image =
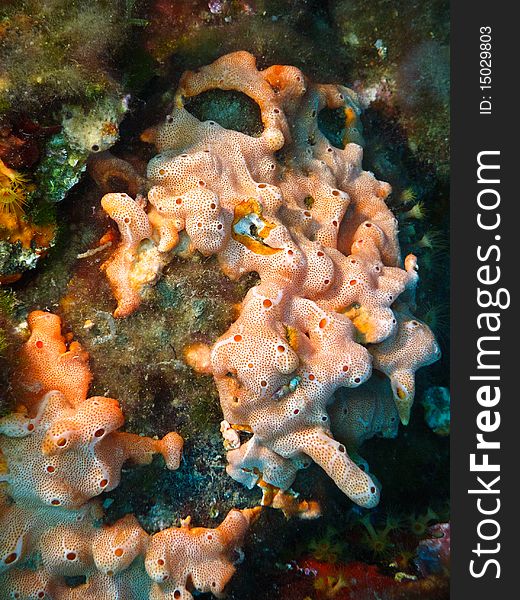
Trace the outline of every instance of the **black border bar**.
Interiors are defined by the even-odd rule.
[[[519,90],[517,3],[452,0],[451,149],[451,312],[452,316],[451,377],[452,416],[451,445],[452,548],[451,561],[452,580],[451,595],[453,599],[485,600],[520,597],[519,585],[515,580],[520,571],[516,565],[520,542],[520,470],[518,462],[520,451],[520,325],[514,286],[520,276],[520,135],[518,104]],[[489,27],[491,42],[491,89],[481,89],[488,77],[487,64],[481,62],[481,34],[486,41]],[[479,288],[490,292],[492,299],[503,306],[507,305],[505,289],[510,293],[510,307],[484,307],[490,296],[478,292]],[[479,152],[481,163],[499,165],[499,169],[482,168],[480,184],[478,180]],[[490,465],[499,467],[500,471],[484,471],[485,454]],[[487,445],[477,448],[479,432]],[[472,453],[477,470],[472,471],[470,465]],[[482,317],[493,312],[496,317]],[[490,333],[489,326],[499,329]]]

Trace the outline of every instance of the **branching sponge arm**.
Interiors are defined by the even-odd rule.
[[[340,489],[355,503],[365,508],[372,508],[379,503],[379,490],[369,475],[358,467],[348,455],[345,446],[335,440],[322,430],[317,429],[305,433],[301,442],[301,449],[329,475]]]

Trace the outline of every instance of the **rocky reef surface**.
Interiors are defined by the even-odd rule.
[[[40,3],[8,2],[0,24],[0,48],[7,59],[0,68],[0,221],[0,326],[3,480],[1,519],[10,532],[1,548],[3,587],[19,598],[187,598],[201,592],[245,600],[255,588],[258,598],[363,598],[369,590],[382,598],[446,598],[449,563],[448,435],[449,409],[446,300],[450,288],[446,273],[448,128],[447,19],[444,3],[374,2],[370,8],[355,2],[104,2],[97,16],[79,1],[68,19],[59,0]],[[59,50],[80,21],[104,19],[105,30],[90,29],[89,52]],[[46,45],[47,63],[25,52],[25,81],[20,66],[7,68],[35,30],[55,43]],[[63,366],[71,358],[74,373]]]

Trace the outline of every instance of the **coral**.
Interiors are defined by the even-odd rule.
[[[400,215],[403,219],[412,219],[423,220],[426,216],[426,212],[425,207],[423,202],[416,202],[412,208],[405,212]]]
[[[418,247],[424,250],[429,250],[435,253],[444,251],[447,246],[447,242],[445,234],[441,231],[433,230],[426,231],[421,238],[417,243]]]
[[[23,214],[24,210],[24,206],[27,202],[28,180],[26,176],[11,169],[0,159],[0,209],[2,213],[19,214]]]
[[[76,409],[59,391],[51,391],[44,395],[39,405],[37,415],[32,418],[25,412],[17,412],[3,418],[0,424],[0,432],[7,437],[2,446],[4,456],[10,466],[8,476],[3,478],[9,482],[12,496],[25,502],[39,501],[55,506],[77,507],[103,491],[109,491],[118,485],[122,466],[127,460],[139,464],[150,463],[154,452],[163,454],[167,467],[173,469],[178,468],[183,440],[177,434],[171,433],[160,440],[115,431],[123,424],[124,418],[116,400],[103,397],[93,397],[78,403]]]
[[[404,204],[406,204],[413,201],[417,199],[417,192],[413,186],[409,186],[402,190],[401,194],[399,196],[398,202]]]
[[[359,0],[149,0],[100,0],[94,5],[88,0],[6,0],[0,11],[0,113],[7,108],[7,129],[0,114],[0,160],[29,176],[37,187],[28,197],[23,221],[43,226],[59,220],[58,244],[44,261],[45,246],[0,242],[0,282],[11,282],[29,267],[39,266],[13,287],[19,303],[8,320],[0,316],[0,354],[4,324],[7,348],[0,360],[0,416],[18,399],[17,413],[33,416],[43,399],[17,384],[21,372],[40,387],[48,373],[23,372],[23,363],[7,381],[16,349],[25,333],[27,312],[37,306],[58,312],[66,324],[63,354],[69,354],[73,329],[96,374],[89,395],[119,398],[125,430],[151,436],[175,429],[187,439],[181,469],[168,472],[160,455],[148,466],[122,469],[120,486],[101,495],[104,516],[94,497],[80,508],[44,507],[37,496],[22,514],[22,500],[0,508],[2,534],[18,521],[13,506],[33,534],[23,558],[0,575],[0,595],[94,600],[150,598],[152,584],[144,564],[152,535],[190,513],[193,524],[216,527],[232,507],[252,506],[262,492],[262,505],[281,509],[285,515],[312,518],[324,507],[321,521],[289,523],[267,507],[249,550],[246,567],[235,575],[232,597],[343,598],[445,597],[426,580],[394,582],[395,567],[378,554],[371,566],[355,562],[370,558],[359,546],[360,528],[350,529],[355,515],[367,513],[350,502],[317,464],[299,474],[313,460],[304,455],[287,460],[278,453],[278,430],[263,439],[255,417],[276,410],[292,441],[299,442],[287,411],[310,390],[301,415],[305,427],[314,416],[329,416],[322,427],[361,469],[369,470],[358,452],[369,460],[375,486],[383,481],[383,506],[371,514],[375,529],[384,529],[387,504],[411,515],[431,501],[436,511],[447,490],[446,439],[428,432],[420,408],[407,430],[400,427],[389,376],[373,368],[372,349],[396,336],[398,312],[409,310],[440,336],[438,307],[449,288],[442,240],[448,196],[438,183],[448,157],[446,63],[449,31],[445,0],[422,5],[414,0],[376,0],[368,6]],[[244,49],[256,56],[259,71],[271,65],[294,65],[306,88],[300,100],[287,91],[286,68],[275,66],[268,82],[275,96],[261,99],[265,111],[279,109],[287,121],[280,150],[248,153],[265,134],[259,103],[240,90],[223,88],[227,80],[205,73],[215,88],[189,90],[167,110],[176,90],[166,88],[187,68],[195,71],[224,53]],[[219,169],[213,182],[202,164],[193,166],[194,182],[204,181],[217,198],[223,221],[197,218],[215,199],[188,194],[175,219],[158,211],[148,190],[161,187],[184,201],[183,185],[146,177],[146,162],[158,151],[157,169],[208,148]],[[125,192],[146,212],[151,236],[114,250],[125,234],[98,203],[102,194]],[[310,573],[301,573],[292,551],[315,537],[324,558],[334,559],[335,541],[319,539],[329,522],[336,526],[346,519],[337,536],[350,544],[333,569],[309,562]],[[221,393],[230,421],[222,422],[224,449],[217,429],[223,417],[213,376],[212,349],[221,337],[232,351],[218,386],[234,385],[251,404],[247,411],[233,410],[233,398]],[[353,179],[367,170],[367,182],[389,181],[394,191],[361,216],[360,190],[348,190],[337,170],[342,163]],[[261,280],[258,292],[283,290],[278,319],[261,321],[244,302],[245,294]],[[330,381],[343,356],[364,353],[371,373],[357,388]],[[305,323],[287,320],[303,302],[330,317],[331,352]],[[130,103],[113,156],[104,150],[115,139],[118,120],[91,118],[92,109],[109,97],[117,103],[127,93]],[[429,384],[446,385],[448,357],[442,363],[418,373],[416,394],[421,401]],[[170,569],[184,589],[154,582],[154,596],[198,596],[192,579]],[[233,335],[242,335],[262,381],[273,381],[272,393],[256,394],[253,377]],[[176,120],[143,133],[142,141],[157,141],[168,124],[177,145],[156,150],[138,142],[139,130],[168,117]],[[322,251],[327,263],[281,270],[267,250],[283,256],[295,251],[300,264]],[[26,114],[42,125],[61,124],[46,145],[17,119]],[[82,401],[73,399],[75,390],[64,385],[62,407],[76,424]],[[289,373],[278,373],[278,344],[296,355],[297,366]],[[238,452],[253,438],[266,461],[250,465]],[[123,273],[116,279],[122,311],[118,313],[105,274],[115,273],[117,253]],[[253,184],[267,184],[280,193],[280,207],[268,206]],[[405,538],[414,549],[419,539],[402,531],[391,535],[393,561]],[[323,366],[323,389],[312,389],[301,373]],[[390,207],[398,217],[420,200],[426,218],[393,220]],[[220,224],[225,228],[223,247],[214,252],[209,239]],[[369,228],[380,233],[377,250],[362,251]],[[421,278],[414,303],[415,260],[401,261],[410,252],[417,254]],[[342,105],[322,99],[327,89],[350,96]],[[269,483],[271,473],[279,463],[286,490]],[[226,456],[229,471],[261,488],[248,489],[226,475]],[[121,546],[108,543],[109,532],[123,543],[128,565],[119,564]],[[94,556],[94,540],[106,539],[103,561]],[[217,123],[202,145],[200,121]],[[289,232],[281,245],[268,236],[284,227]],[[345,257],[361,265],[360,273],[345,270]],[[182,540],[189,523],[164,537]],[[13,441],[27,444],[32,436],[16,439],[0,435],[0,445]],[[183,130],[178,124],[184,110],[194,117]],[[73,468],[76,455],[67,452],[58,458]],[[254,67],[246,64],[238,79],[247,82]],[[318,86],[313,81],[351,85],[359,97],[340,85]],[[232,265],[228,257],[233,247],[244,251]],[[362,162],[347,155],[362,145]],[[94,465],[94,452],[87,454],[85,471]],[[236,319],[247,331],[227,330]],[[425,300],[435,305],[435,312],[424,313]],[[222,558],[230,562],[238,555],[230,549]],[[101,191],[84,175],[85,165]],[[315,291],[322,278],[330,287]],[[197,79],[189,74],[186,89]]]
[[[254,434],[244,444],[229,449],[227,473],[250,488],[261,481],[287,491],[299,469],[316,461],[345,493],[361,506],[375,506],[380,494],[372,479],[350,459],[344,446],[332,438],[327,410],[338,387],[354,388],[368,381],[373,363],[392,379],[395,394],[407,391],[406,398],[397,397],[399,408],[413,400],[413,372],[438,358],[438,349],[428,328],[421,324],[416,333],[406,335],[413,325],[400,323],[392,307],[399,296],[413,306],[418,277],[416,256],[409,254],[402,265],[397,235],[397,221],[384,202],[391,188],[362,169],[360,114],[354,93],[342,86],[313,84],[295,67],[275,65],[259,72],[252,54],[237,51],[182,77],[173,108],[162,125],[145,133],[146,139],[154,141],[160,153],[149,162],[147,175],[152,185],[147,199],[114,192],[103,197],[101,206],[117,222],[122,241],[103,267],[118,303],[114,316],[126,317],[137,308],[147,287],[155,282],[174,253],[197,250],[204,255],[216,254],[223,271],[233,280],[250,271],[258,273],[262,282],[247,293],[237,320],[213,347],[211,361],[224,415],[231,427]],[[188,99],[215,88],[243,93],[258,104],[264,131],[256,137],[221,127],[214,121],[200,122],[184,108]],[[343,116],[342,148],[334,147],[318,127],[318,115],[323,109],[340,110]],[[403,407],[401,421],[408,422]]]
[[[367,514],[359,520],[366,530],[362,540],[365,546],[372,551],[374,555],[383,555],[390,552],[394,545],[390,535],[394,528],[394,524],[391,522],[387,522],[383,528],[376,528],[372,522],[370,514]]]
[[[73,105],[61,107],[62,130],[56,133],[56,127],[40,129],[55,133],[45,144],[42,157],[31,178],[11,169],[0,160],[0,283],[10,283],[20,278],[23,272],[36,266],[40,258],[45,255],[54,242],[56,228],[55,209],[54,204],[63,200],[68,192],[79,180],[86,167],[87,159],[90,153],[105,150],[118,139],[120,122],[127,109],[126,99],[115,96],[106,96],[99,99],[88,108]],[[26,124],[26,128],[38,132],[36,124]],[[18,140],[11,135],[8,139],[13,144]],[[9,147],[4,151],[9,155]],[[33,152],[38,153],[37,145]]]
[[[0,525],[3,535],[0,545],[0,586],[10,597],[25,600],[36,598],[58,600],[123,598],[127,600],[192,599],[190,590],[211,591],[220,597],[224,587],[235,571],[234,561],[250,524],[258,515],[260,508],[231,511],[217,529],[191,528],[188,517],[179,528],[173,527],[149,536],[131,513],[109,525],[103,523],[103,510],[95,497],[118,485],[123,463],[149,464],[154,453],[161,453],[168,469],[178,469],[183,440],[177,433],[170,432],[160,440],[118,431],[125,421],[117,400],[104,397],[86,398],[91,379],[87,354],[78,343],[61,334],[61,320],[55,315],[37,310],[28,316],[31,333],[21,350],[18,370],[13,376],[14,388],[20,403],[16,411],[0,419],[3,480],[8,486],[0,491]],[[70,578],[79,578],[79,585],[71,585]]]
[[[419,578],[401,573],[394,575],[376,565],[358,561],[350,561],[345,564],[332,564],[321,562],[310,557],[299,561],[292,573],[287,574],[279,597],[286,598],[298,597],[304,600],[332,598],[336,600],[365,600],[369,598],[379,598],[387,600],[396,600],[405,598],[409,600],[418,600],[426,598],[434,598],[443,599],[448,597],[449,585],[449,580],[444,574]]]
[[[56,127],[41,129],[54,134],[48,139],[43,150],[43,155],[30,179],[8,167],[0,160],[0,283],[10,283],[19,279],[25,271],[35,268],[40,260],[55,243],[56,224],[55,203],[62,201],[71,188],[78,182],[86,167],[88,157],[91,153],[105,150],[117,140],[119,133],[118,126],[127,108],[126,100],[115,96],[107,96],[99,99],[88,109],[74,105],[62,107],[62,131],[56,133]],[[37,126],[33,124],[30,128],[34,130]]]
[[[102,514],[100,506],[92,502],[75,511],[55,507],[20,510],[15,506],[4,511],[2,525],[5,536],[0,548],[3,553],[0,575],[3,590],[19,600],[42,598],[53,600],[77,600],[84,598],[99,600],[122,598],[126,600],[166,600],[175,599],[192,600],[191,590],[210,591],[219,597],[235,570],[236,556],[249,526],[256,518],[260,509],[232,510],[217,528],[190,528],[188,518],[181,527],[171,527],[151,536],[144,531],[133,515],[127,515],[112,525],[99,525],[98,521]],[[72,588],[68,582],[69,578],[78,578],[84,582]],[[9,552],[10,545],[18,537],[14,552]],[[36,570],[31,564],[30,557],[40,565]],[[30,556],[23,562],[25,554]]]
[[[199,374],[206,374],[208,375],[212,373],[211,358],[211,348],[206,344],[195,342],[187,347],[184,352],[184,361],[190,366]]]
[[[118,306],[114,313],[114,317],[123,317],[133,312],[140,302],[139,291],[147,284],[155,281],[160,270],[166,262],[157,247],[151,243],[145,245],[140,243],[150,240],[152,233],[152,227],[140,201],[135,201],[125,194],[108,194],[103,197],[102,204],[103,208],[118,225],[121,233],[121,239],[116,251],[103,266],[111,285],[114,294],[118,302]]]
[[[62,124],[64,133],[72,149],[82,152],[99,152],[107,150],[118,140],[119,134],[118,126],[127,110],[127,98],[111,97],[105,97],[100,99],[87,111],[77,106],[64,106]]]
[[[299,494],[291,490],[287,491],[283,491],[264,482],[259,485],[264,488],[264,492],[261,504],[264,506],[271,506],[272,508],[281,510],[287,519],[296,516],[301,519],[310,520],[316,519],[322,515],[320,504],[313,500],[299,500]]]
[[[131,164],[113,155],[108,151],[91,154],[88,164],[89,173],[101,189],[107,192],[111,190],[115,182],[125,185],[129,194],[133,196],[146,192],[146,179],[140,175]]]
[[[282,289],[271,290],[263,284],[252,289],[245,298],[240,316],[228,332],[214,345],[212,361],[225,419],[231,423],[249,426],[254,433],[253,437],[239,448],[228,452],[228,474],[251,486],[255,481],[254,468],[261,472],[265,481],[286,490],[296,475],[294,463],[303,460],[305,454],[320,464],[344,492],[361,503],[371,503],[376,490],[363,496],[373,484],[350,460],[343,446],[334,441],[328,432],[327,402],[339,385],[354,387],[365,381],[370,374],[370,362],[365,349],[351,341],[353,326],[347,317],[322,310],[312,301],[300,298],[285,298]],[[297,353],[293,349],[284,328],[290,330]]]
[[[423,536],[428,529],[428,525],[433,521],[438,521],[439,517],[429,506],[424,514],[417,515],[411,515],[409,519],[409,528],[411,532],[418,536]]]
[[[36,413],[40,401],[43,395],[51,391],[59,391],[73,408],[78,406],[86,397],[92,378],[88,362],[88,355],[77,341],[67,341],[61,330],[61,319],[56,315],[42,311],[34,311],[28,315],[28,323],[30,335],[26,343],[21,348],[17,375],[14,379],[13,384],[20,403],[26,406],[30,412]]]
[[[317,577],[314,582],[314,589],[323,594],[325,598],[335,598],[341,590],[349,587],[349,584],[341,572],[336,576],[330,575],[326,577]]]
[[[41,203],[54,204],[62,201],[68,192],[80,179],[87,166],[87,160],[90,154],[105,151],[117,141],[119,136],[119,125],[127,109],[127,99],[116,96],[107,96],[99,99],[88,108],[74,105],[65,105],[61,111],[62,130],[51,137],[46,144],[43,155],[34,175],[37,186],[31,198],[32,203]]]
[[[60,132],[51,137],[46,144],[43,157],[34,173],[39,185],[34,195],[36,199],[44,198],[49,203],[56,203],[62,201],[67,193],[79,180],[85,168],[86,162],[85,154],[71,148],[67,138]]]
[[[337,533],[333,529],[329,527],[322,538],[316,539],[312,539],[308,545],[308,549],[313,557],[317,560],[333,564],[337,562],[339,557],[345,551],[345,544],[341,542]]]

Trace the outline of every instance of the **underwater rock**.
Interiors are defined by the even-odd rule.
[[[212,3],[205,0],[193,0],[193,2],[153,0],[147,12],[148,26],[143,37],[144,47],[159,67],[165,70],[173,63],[181,64],[183,68],[194,68],[212,61],[223,54],[239,50],[248,50],[266,64],[275,64],[284,61],[310,71],[313,76],[321,73],[328,81],[348,63],[348,57],[337,42],[333,26],[328,19],[325,3],[318,0],[239,0],[218,0]]]
[[[352,62],[351,76],[364,108],[370,107],[395,120],[406,134],[408,148],[419,160],[435,170],[440,178],[447,178],[449,166],[449,5],[443,0],[435,0],[425,5],[412,0],[402,0],[397,4],[391,0],[378,0],[372,3],[368,11],[365,3],[353,0],[330,0],[329,5],[330,13],[338,32],[339,44],[345,48]]]
[[[24,2],[1,2],[0,41],[2,48],[2,60],[0,64],[0,112],[12,110],[38,115],[48,106],[59,107],[62,103],[89,100],[119,92],[119,85],[110,73],[116,59],[116,52],[125,41],[131,22],[124,3],[113,0],[105,0],[94,4],[88,0],[77,0],[73,3],[63,0],[28,0]]]
[[[29,248],[24,248],[20,241],[13,243],[6,241],[0,241],[0,284],[7,284],[17,281],[26,270],[35,268],[37,263],[40,258],[42,253],[48,249],[49,246]]]
[[[440,348],[431,329],[408,312],[396,311],[397,331],[394,336],[371,348],[371,352],[374,362],[374,368],[386,374],[390,379],[396,407],[403,426],[408,424],[415,395],[415,373],[419,368],[430,365],[440,359],[441,353]]]
[[[0,159],[13,168],[18,169],[26,169],[32,167],[38,162],[40,155],[40,146],[42,139],[46,138],[60,130],[60,126],[51,126],[45,127],[23,115],[11,118],[6,115],[2,115],[0,109]]]
[[[0,283],[10,283],[19,279],[25,271],[35,268],[40,258],[45,255],[53,244],[56,230],[54,204],[62,201],[73,186],[77,184],[86,168],[88,157],[94,152],[102,152],[114,144],[119,137],[119,125],[128,107],[127,98],[106,97],[87,110],[79,106],[67,106],[63,108],[62,130],[51,137],[45,145],[42,157],[30,179],[8,167],[0,159]]]

